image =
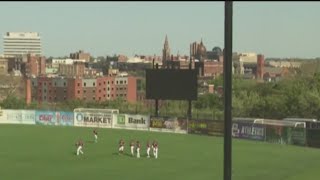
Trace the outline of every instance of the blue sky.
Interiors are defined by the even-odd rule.
[[[166,33],[168,37],[172,54],[189,54],[189,46],[191,42],[203,40],[208,50],[218,46],[223,47],[224,31],[224,2],[0,2],[0,32],[2,37],[7,32],[35,31],[41,33],[44,56],[63,56],[81,49],[89,52],[95,56],[101,55],[124,54],[130,56],[135,54],[160,55]],[[320,57],[319,45],[320,39],[320,10],[320,2],[234,2],[234,20],[233,29],[234,51],[241,52],[253,52],[265,54],[266,57]],[[0,53],[3,53],[3,43],[0,42]]]

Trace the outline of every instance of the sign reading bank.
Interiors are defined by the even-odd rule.
[[[127,127],[138,128],[148,128],[150,123],[150,118],[149,116],[137,115],[132,115],[126,114],[126,125]]]

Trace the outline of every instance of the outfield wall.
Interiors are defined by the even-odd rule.
[[[145,115],[120,114],[118,109],[100,109],[80,108],[73,111],[74,112],[54,111],[20,110],[0,109],[0,124],[31,124],[57,126],[67,126],[86,127],[105,128],[128,129],[137,130],[163,132],[174,133],[207,135],[212,136],[224,136],[224,122],[205,119],[191,119],[172,117],[157,117]],[[270,143],[289,144],[303,146],[315,147],[320,148],[320,122],[297,122],[305,126],[293,126],[294,123],[281,120],[268,120],[264,123],[264,119],[235,118],[232,123],[232,137],[242,139],[270,142]]]

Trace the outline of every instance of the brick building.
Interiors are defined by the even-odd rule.
[[[46,67],[46,61],[45,57],[41,56],[37,56],[32,54],[28,54],[27,57],[27,62],[25,64],[25,72],[27,76],[34,76],[45,75]]]
[[[58,73],[60,75],[71,77],[76,76],[76,77],[80,77],[84,75],[85,73],[85,64],[82,62],[75,62],[72,64],[59,64],[59,68]]]
[[[70,53],[70,58],[73,59],[83,59],[87,62],[91,61],[90,60],[90,53],[86,53],[82,50],[78,50],[80,51],[74,53]]]
[[[77,77],[73,78],[53,77],[39,77],[31,78],[31,82],[29,87],[31,92],[31,98],[33,101],[44,102],[56,102],[75,99],[80,99],[86,101],[99,101],[114,100],[117,98],[122,98],[129,102],[136,102],[137,98],[136,82],[136,78],[128,76],[124,77],[118,76],[102,76],[104,77],[88,78],[83,78]]]

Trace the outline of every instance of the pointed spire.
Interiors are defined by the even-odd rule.
[[[165,42],[165,46],[168,46],[169,42],[168,44],[168,38],[166,33]]]

